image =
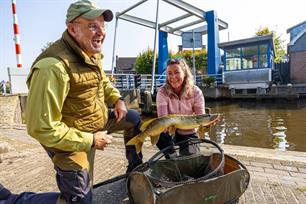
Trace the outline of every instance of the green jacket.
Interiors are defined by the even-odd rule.
[[[113,87],[102,68],[101,61],[102,56],[100,54],[90,58],[85,54],[73,39],[66,30],[61,38],[44,51],[34,62],[27,80],[27,84],[29,88],[26,117],[28,133],[46,147],[50,147],[66,151],[88,151],[92,145],[93,139],[93,133],[103,128],[107,121],[108,115],[107,103],[115,103],[120,96],[119,91]]]

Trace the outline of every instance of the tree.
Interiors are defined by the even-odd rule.
[[[47,42],[45,46],[43,46],[43,49],[42,47],[41,52],[45,51],[45,50],[53,44],[53,42]]]
[[[201,74],[206,74],[207,72],[207,50],[203,48],[204,49],[199,50],[195,50],[194,54],[195,56],[195,67],[197,71]],[[191,50],[184,50],[177,53],[172,56],[173,58],[177,57],[181,57],[185,59],[191,70],[193,66],[193,51]]]
[[[135,67],[136,73],[141,74],[150,74],[152,73],[152,69],[154,58],[154,53],[152,49],[148,47],[149,48],[138,55],[135,63]],[[156,73],[158,72],[157,63],[155,69]]]
[[[137,57],[135,65],[135,69],[138,74],[151,74],[152,70],[153,62],[154,58],[154,54],[152,49],[148,48],[148,49],[139,54]],[[201,74],[206,74],[207,72],[207,53],[206,49],[202,49],[200,50],[195,50],[195,66],[197,71]],[[184,50],[180,52],[176,53],[173,53],[170,49],[169,54],[169,58],[172,58],[181,57],[185,59],[187,63],[190,67],[192,70],[193,64],[193,54],[192,50]],[[158,63],[157,61],[155,71],[156,69],[156,73],[158,73]]]
[[[6,91],[5,89],[6,93],[11,93],[11,84],[8,80],[6,83]]]
[[[285,45],[284,44],[285,40],[281,39],[281,35],[277,36],[275,31],[271,30],[267,27],[262,27],[264,28],[260,28],[256,31],[256,35],[259,36],[267,35],[272,34],[273,36],[274,43],[275,49],[275,53],[274,62],[277,63],[281,62],[284,58],[286,55]]]

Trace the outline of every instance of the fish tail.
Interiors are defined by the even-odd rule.
[[[137,136],[134,137],[128,141],[126,145],[129,146],[136,145],[139,141]]]
[[[156,136],[150,136],[151,143],[152,145],[156,145],[158,141],[160,136],[158,135]]]
[[[140,152],[141,152],[143,144],[144,143],[140,141],[139,140],[137,144],[135,144],[135,148],[138,155]]]
[[[137,136],[133,138],[128,141],[126,145],[129,146],[135,146],[136,151],[137,153],[141,152],[143,144],[143,143],[139,138],[138,136]]]
[[[198,131],[197,129],[199,139],[204,139],[205,137],[206,127],[205,127],[201,125],[200,127],[199,125]]]

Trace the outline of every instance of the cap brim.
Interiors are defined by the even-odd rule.
[[[111,22],[113,18],[113,14],[111,10],[95,9],[96,10],[91,10],[82,15],[82,17],[86,18],[87,19],[94,19],[102,15],[104,16],[104,21]]]

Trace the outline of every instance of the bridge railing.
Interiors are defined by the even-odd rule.
[[[152,81],[152,76],[149,74],[141,74],[141,83],[140,87],[135,87],[135,83],[134,74],[114,74],[113,77],[114,78],[113,83],[115,87],[121,90],[124,89],[130,89],[139,88],[143,90],[148,89],[146,90],[150,90]],[[166,79],[166,75],[155,75],[154,82],[154,89],[156,90],[165,83]],[[207,86],[207,85],[204,81],[204,79],[208,77],[208,75],[197,75],[195,79],[196,85],[199,86]],[[223,80],[222,75],[223,74],[220,74],[216,75],[209,75],[209,77],[214,77],[215,79],[215,84],[221,84]]]

